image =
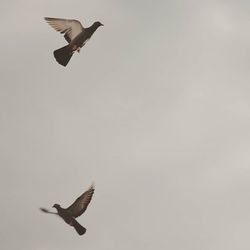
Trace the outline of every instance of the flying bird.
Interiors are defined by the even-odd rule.
[[[43,208],[40,208],[41,211],[45,213],[54,214],[60,216],[65,222],[71,226],[73,226],[79,235],[83,235],[86,231],[86,228],[85,228],[77,222],[75,218],[76,218],[83,214],[86,210],[92,198],[95,189],[93,183],[87,191],[86,191],[74,201],[74,203],[67,208],[63,208],[58,204],[54,204],[53,207],[56,208],[57,212],[51,212],[47,209]]]
[[[75,51],[80,52],[80,50],[91,37],[98,27],[103,26],[103,24],[102,23],[98,21],[93,23],[90,27],[86,28],[83,27],[81,23],[78,20],[70,19],[55,18],[45,17],[44,19],[46,20],[49,25],[57,31],[65,35],[64,36],[64,37],[68,43],[68,45],[54,51],[54,56],[58,63],[64,66],[66,66],[71,58],[73,54]]]

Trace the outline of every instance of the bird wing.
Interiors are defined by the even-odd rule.
[[[57,31],[64,34],[65,39],[70,43],[76,36],[84,30],[84,28],[80,22],[78,20],[70,19],[53,18],[45,17],[44,19],[46,20],[49,25]]]
[[[47,209],[45,208],[40,208],[41,211],[45,213],[53,214],[57,214],[58,215],[57,213],[51,212]]]
[[[94,193],[95,188],[93,184],[92,184],[89,189],[85,192],[79,197],[75,200],[73,204],[66,209],[72,214],[72,216],[76,218],[77,217],[83,214],[86,210],[91,200]]]

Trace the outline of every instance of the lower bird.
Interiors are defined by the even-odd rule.
[[[45,17],[44,19],[46,20],[49,25],[57,31],[64,34],[64,37],[69,44],[61,48],[54,51],[54,56],[58,63],[64,66],[66,66],[71,58],[74,52],[76,51],[80,52],[80,50],[85,44],[87,40],[89,40],[98,27],[103,26],[103,24],[102,23],[98,21],[93,23],[90,27],[86,28],[83,27],[81,23],[77,20],[73,19],[69,19],[55,18]]]
[[[47,209],[43,208],[39,208],[42,212],[51,214],[55,214],[61,217],[65,222],[71,226],[73,226],[79,235],[81,235],[85,234],[86,230],[83,226],[78,223],[75,218],[76,218],[83,214],[86,210],[92,198],[95,189],[93,184],[92,184],[89,189],[76,199],[72,205],[71,205],[67,208],[63,208],[58,204],[54,204],[53,207],[56,208],[57,212],[51,212]]]

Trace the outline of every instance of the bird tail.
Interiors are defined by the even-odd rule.
[[[79,235],[82,235],[86,232],[86,228],[85,228],[78,223],[74,218],[72,221],[72,225],[75,229]]]
[[[66,66],[71,58],[73,54],[72,50],[70,49],[69,45],[67,45],[54,51],[54,56],[58,63],[64,66]]]

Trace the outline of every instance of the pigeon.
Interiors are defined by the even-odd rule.
[[[86,191],[74,201],[74,203],[67,208],[63,208],[58,204],[54,204],[53,207],[56,208],[57,212],[50,212],[48,209],[44,208],[40,208],[41,211],[45,213],[58,215],[59,216],[69,225],[74,227],[74,228],[80,236],[81,235],[85,234],[86,230],[83,226],[78,223],[75,218],[76,218],[83,214],[86,210],[92,198],[95,189],[94,184],[92,184],[87,191]]]
[[[54,51],[54,56],[58,63],[64,66],[66,66],[71,58],[73,54],[75,51],[80,52],[80,50],[91,37],[98,27],[103,26],[105,26],[100,22],[98,21],[93,23],[90,27],[86,28],[83,27],[80,21],[73,19],[69,19],[55,18],[45,17],[44,19],[46,20],[49,25],[57,31],[65,35],[64,36],[64,37],[68,43],[68,45]]]

